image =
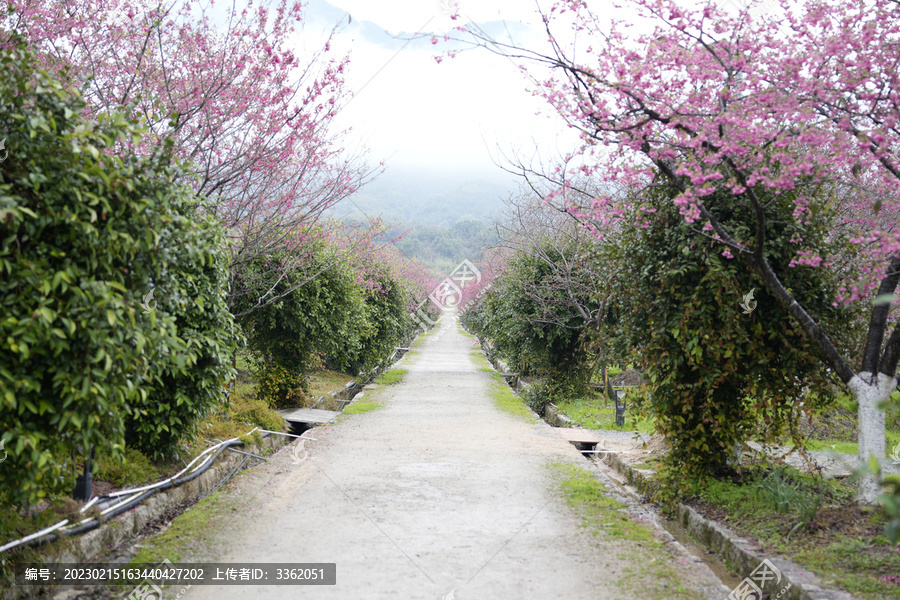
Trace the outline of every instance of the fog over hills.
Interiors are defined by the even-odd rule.
[[[463,218],[479,220],[488,225],[502,208],[502,199],[518,188],[518,181],[511,175],[500,170],[475,172],[471,171],[450,172],[404,166],[390,168],[383,174],[332,210],[332,215],[339,219],[370,217],[380,216],[389,221],[399,221],[410,224],[450,228]]]

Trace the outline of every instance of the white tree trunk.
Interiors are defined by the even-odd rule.
[[[875,384],[871,385],[866,382],[872,380],[872,374],[863,372],[853,377],[847,385],[858,404],[858,457],[861,465],[865,465],[873,454],[883,465],[885,454],[885,411],[878,408],[879,404],[889,398],[891,393],[897,386],[897,379],[879,373]],[[874,474],[868,474],[860,480],[859,501],[872,504],[881,492],[881,483]]]
[[[735,442],[733,449],[733,456],[726,461],[727,465],[736,467],[740,467],[741,463],[742,453],[742,442]]]

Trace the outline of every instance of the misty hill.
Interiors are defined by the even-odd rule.
[[[496,241],[496,237],[493,225],[471,218],[464,217],[449,228],[427,225],[416,225],[388,219],[383,222],[384,232],[375,238],[376,242],[391,242],[406,256],[419,259],[436,275],[451,273],[465,258],[475,263],[483,257],[484,249]],[[366,220],[349,217],[345,217],[344,222],[366,226]]]
[[[401,223],[393,223],[387,235],[395,236],[404,235],[397,245],[407,256],[420,259],[435,273],[449,274],[462,260],[467,259],[475,263],[481,258],[485,247],[495,241],[494,230],[492,226],[477,220],[463,218],[448,229],[442,227],[422,225],[409,225]]]
[[[338,219],[374,217],[380,216],[386,221],[397,221],[417,225],[433,226],[449,229],[462,219],[480,221],[486,224],[502,209],[502,199],[517,187],[517,181],[500,170],[498,174],[489,172],[479,173],[462,171],[458,173],[429,171],[407,167],[391,167],[377,179],[365,186],[349,199],[342,202],[333,212]]]

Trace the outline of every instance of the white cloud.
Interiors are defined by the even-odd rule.
[[[348,12],[355,18],[373,22],[392,34],[398,34],[402,32],[416,32],[422,30],[438,32],[446,32],[462,22],[469,20],[480,22],[506,20],[527,23],[535,22],[535,4],[517,0],[334,0],[330,3]],[[463,20],[451,20],[450,15],[455,10]]]
[[[370,148],[370,160],[438,169],[493,169],[492,158],[502,152],[533,151],[534,142],[555,147],[575,144],[576,139],[543,99],[531,95],[531,85],[514,64],[482,49],[466,51],[437,63],[434,58],[448,47],[442,42],[434,46],[425,40],[416,40],[403,47],[404,41],[389,37],[381,28],[393,32],[416,31],[428,22],[427,30],[457,24],[442,13],[439,0],[375,2],[364,0],[333,0],[332,4],[352,15],[352,21],[335,40],[335,51],[351,53],[348,86],[355,95],[341,112],[336,126],[353,128],[351,139],[360,140]],[[526,23],[537,20],[530,4],[500,0],[481,2],[462,0],[459,13],[482,22],[512,17],[513,22]],[[315,21],[317,11],[332,19],[340,12],[314,2],[310,16]],[[517,25],[517,36],[530,31]],[[539,39],[539,29],[532,29],[534,38]],[[568,141],[556,141],[561,133]]]

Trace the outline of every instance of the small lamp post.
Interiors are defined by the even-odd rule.
[[[616,405],[615,422],[617,426],[624,427],[624,415],[626,408],[626,403],[624,399],[625,393],[624,389],[615,389],[616,397],[615,401]]]
[[[92,497],[92,464],[95,452],[95,446],[91,444],[89,457],[85,459],[83,474],[77,476],[75,488],[73,494],[73,499],[87,502]]]

